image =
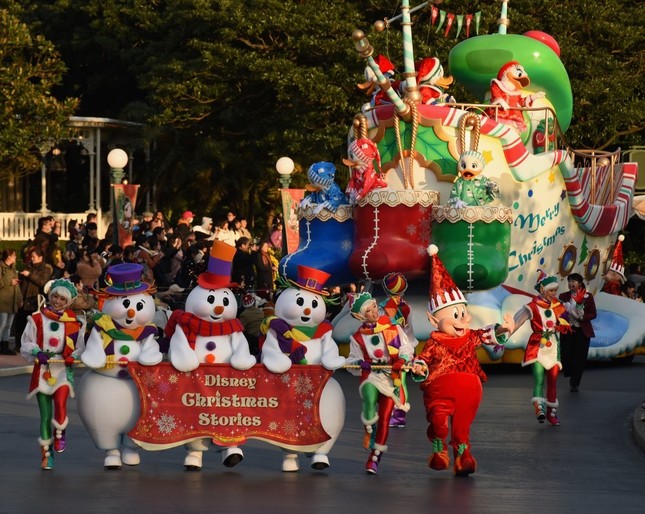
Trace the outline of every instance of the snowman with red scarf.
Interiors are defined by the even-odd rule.
[[[322,288],[330,275],[323,271],[299,264],[297,281],[288,280],[289,286],[278,296],[275,306],[275,315],[264,320],[261,330],[265,336],[261,344],[261,363],[272,373],[287,373],[293,364],[321,365],[328,370],[335,370],[344,366],[346,359],[339,354],[338,346],[332,338],[333,327],[326,319],[326,297],[330,294]],[[321,420],[323,428],[332,437],[312,454],[311,468],[318,470],[326,469],[329,465],[328,454],[341,431],[344,423],[345,403],[343,392],[339,385],[333,378],[329,378],[321,394],[320,405]],[[288,447],[283,459],[282,470],[286,472],[293,472],[299,470],[297,447]]]
[[[198,284],[187,297],[185,311],[175,309],[164,330],[169,339],[169,358],[172,365],[178,370],[184,372],[192,371],[202,364],[227,363],[237,370],[248,370],[256,363],[256,358],[250,352],[248,343],[243,331],[243,325],[237,317],[238,305],[236,298],[230,288],[239,286],[229,280],[235,248],[221,241],[213,241],[207,271],[199,275],[197,280]],[[201,470],[203,452],[209,450],[211,439],[205,438],[188,443],[184,465],[187,470]],[[244,457],[242,450],[235,446],[229,446],[222,450],[222,464],[227,467],[233,467],[242,461]]]

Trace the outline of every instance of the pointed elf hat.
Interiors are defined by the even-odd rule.
[[[536,291],[541,292],[542,288],[547,289],[556,288],[557,290],[558,284],[558,280],[556,276],[551,276],[546,274],[542,269],[538,269],[538,278],[534,287]]]
[[[455,283],[442,262],[437,256],[438,247],[432,243],[427,250],[432,259],[430,278],[430,286],[428,307],[428,311],[433,314],[437,311],[442,309],[451,305],[468,303],[460,290]]]
[[[380,173],[381,162],[380,155],[377,145],[373,141],[368,138],[362,138],[352,141],[349,147],[350,154],[354,156],[358,161],[366,167],[373,166],[373,161],[376,160],[376,170]]]
[[[233,287],[237,287],[240,285],[231,281],[231,271],[233,258],[236,252],[236,248],[222,241],[215,240],[212,245],[209,257],[207,271],[200,274],[197,279],[198,285],[205,289],[216,289]]]
[[[622,234],[618,236],[618,240],[615,246],[613,253],[611,264],[609,268],[610,271],[614,271],[620,275],[623,282],[626,280],[625,273],[625,269],[623,255],[622,242],[626,238]]]

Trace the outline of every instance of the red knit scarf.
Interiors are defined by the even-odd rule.
[[[239,319],[226,320],[219,322],[212,322],[204,320],[193,314],[180,310],[175,310],[170,317],[166,325],[165,330],[166,336],[171,337],[174,332],[178,324],[186,336],[191,347],[194,348],[197,336],[203,336],[210,337],[230,334],[243,331],[243,326]]]

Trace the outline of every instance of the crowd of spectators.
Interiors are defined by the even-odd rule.
[[[276,217],[258,237],[254,237],[246,219],[229,212],[220,222],[214,222],[212,217],[203,215],[197,223],[191,210],[183,212],[175,224],[171,224],[162,211],[145,211],[133,228],[133,243],[126,246],[115,244],[112,225],[108,226],[103,238],[99,238],[96,214],[88,214],[85,220],[71,220],[67,226],[68,239],[62,239],[62,225],[52,216],[41,216],[35,234],[19,251],[5,255],[0,266],[3,271],[0,296],[7,296],[7,302],[0,301],[0,321],[0,353],[13,353],[8,348],[9,330],[15,335],[16,350],[20,350],[20,341],[28,316],[37,310],[39,297],[43,296],[45,284],[50,280],[63,277],[70,278],[78,288],[79,295],[72,308],[78,311],[97,309],[97,291],[106,286],[106,271],[110,265],[128,262],[140,263],[143,267],[143,280],[155,286],[158,294],[171,308],[183,307],[182,301],[196,284],[197,276],[207,269],[210,248],[214,240],[220,240],[235,247],[236,251],[232,269],[232,280],[238,284],[240,295],[250,291],[269,302],[272,298],[276,282],[278,261],[282,251],[281,220]]]

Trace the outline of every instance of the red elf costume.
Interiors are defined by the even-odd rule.
[[[486,381],[486,376],[477,360],[476,348],[485,344],[495,346],[495,352],[501,349],[506,337],[498,340],[497,336],[512,329],[512,320],[507,316],[503,324],[491,325],[475,331],[467,327],[472,318],[467,311],[467,301],[437,256],[437,246],[431,245],[428,250],[433,259],[431,277],[428,319],[435,328],[414,364],[415,381],[422,381],[421,386],[428,423],[427,436],[432,445],[433,452],[428,459],[429,467],[436,470],[448,469],[450,462],[447,447],[447,438],[449,434],[449,424],[454,457],[453,471],[456,476],[467,476],[476,471],[476,462],[470,451],[470,427],[477,413],[482,396],[482,382]]]

